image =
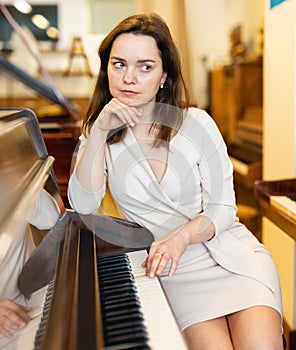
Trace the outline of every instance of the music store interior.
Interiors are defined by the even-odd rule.
[[[10,1],[1,1],[0,25],[0,108],[24,108],[32,110],[36,114],[48,154],[54,157],[53,170],[65,205],[68,209],[67,186],[70,174],[72,158],[80,133],[81,118],[85,114],[100,66],[97,53],[101,39],[124,17],[140,12],[156,12],[166,20],[181,53],[185,79],[189,87],[192,103],[207,111],[216,122],[226,142],[234,170],[234,180],[239,218],[271,252],[279,273],[283,295],[284,325],[286,337],[291,350],[296,348],[296,249],[295,245],[296,233],[296,110],[295,106],[296,82],[295,66],[296,54],[296,0],[277,1],[267,0],[162,0],[52,0]],[[118,215],[111,198],[107,196],[102,205],[103,212],[113,217]]]

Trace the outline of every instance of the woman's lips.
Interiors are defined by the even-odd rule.
[[[136,91],[130,90],[121,90],[121,93],[128,96],[136,95],[138,93]]]

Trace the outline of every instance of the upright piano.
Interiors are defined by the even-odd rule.
[[[223,67],[217,68],[210,72],[210,105],[211,113],[217,124],[227,144],[228,150],[234,169],[234,182],[238,207],[238,214],[242,222],[248,226],[258,239],[261,239],[261,221],[254,192],[254,184],[256,180],[262,179],[262,155],[263,123],[262,118],[263,112],[263,65],[262,56],[255,59],[248,59],[247,56],[244,60]]]
[[[0,134],[0,156],[1,168],[4,164],[8,173],[17,167],[22,169],[21,175],[10,181],[9,186],[1,183],[1,198],[9,198],[7,210],[1,211],[0,236],[5,231],[13,236],[19,222],[25,222],[24,209],[31,206],[31,189],[36,190],[44,188],[57,200],[63,212],[55,227],[47,233],[24,265],[19,280],[19,288],[33,308],[31,315],[32,319],[23,330],[15,331],[13,338],[1,343],[0,350],[54,350],[149,349],[172,349],[181,350],[187,348],[158,278],[149,279],[141,265],[147,255],[147,249],[153,240],[151,233],[144,228],[134,223],[102,215],[81,215],[69,209],[64,209],[52,166],[54,159],[47,152],[36,116],[30,109],[0,109],[0,125],[4,125]],[[10,139],[9,150],[5,149],[4,141]]]
[[[273,180],[260,180],[256,181],[254,186],[256,198],[262,215],[268,219],[279,228],[295,242],[296,238],[296,178],[285,178],[287,179]],[[296,329],[291,329],[284,318],[284,330],[289,349],[296,349]]]

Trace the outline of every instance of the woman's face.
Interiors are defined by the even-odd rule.
[[[155,39],[150,36],[142,35],[137,35],[130,33],[125,33],[118,36],[114,42],[110,54],[108,65],[108,72],[109,88],[112,96],[124,103],[130,106],[135,106],[150,102],[154,102],[161,83],[165,83],[166,73],[163,72],[162,61]]]

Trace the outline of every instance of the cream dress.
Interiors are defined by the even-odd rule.
[[[143,154],[131,129],[128,128],[126,136],[123,142],[105,146],[105,177],[108,181],[109,190],[123,218],[133,221],[149,229],[157,240],[178,226],[199,215],[205,215],[211,219],[215,227],[215,237],[209,241],[190,245],[181,258],[174,277],[168,277],[168,267],[161,276],[162,284],[178,322],[182,330],[194,323],[214,318],[256,305],[268,305],[282,314],[280,286],[276,270],[269,252],[265,248],[246,227],[239,222],[236,216],[235,196],[233,186],[233,170],[224,141],[214,121],[205,111],[191,107],[186,113],[182,127],[170,142],[167,169],[162,181],[158,181]],[[69,181],[68,194],[72,208],[82,214],[89,214],[98,208],[105,193],[106,183],[101,190],[93,194],[85,191],[80,184],[74,171]],[[77,157],[79,158],[87,140],[82,134]]]

